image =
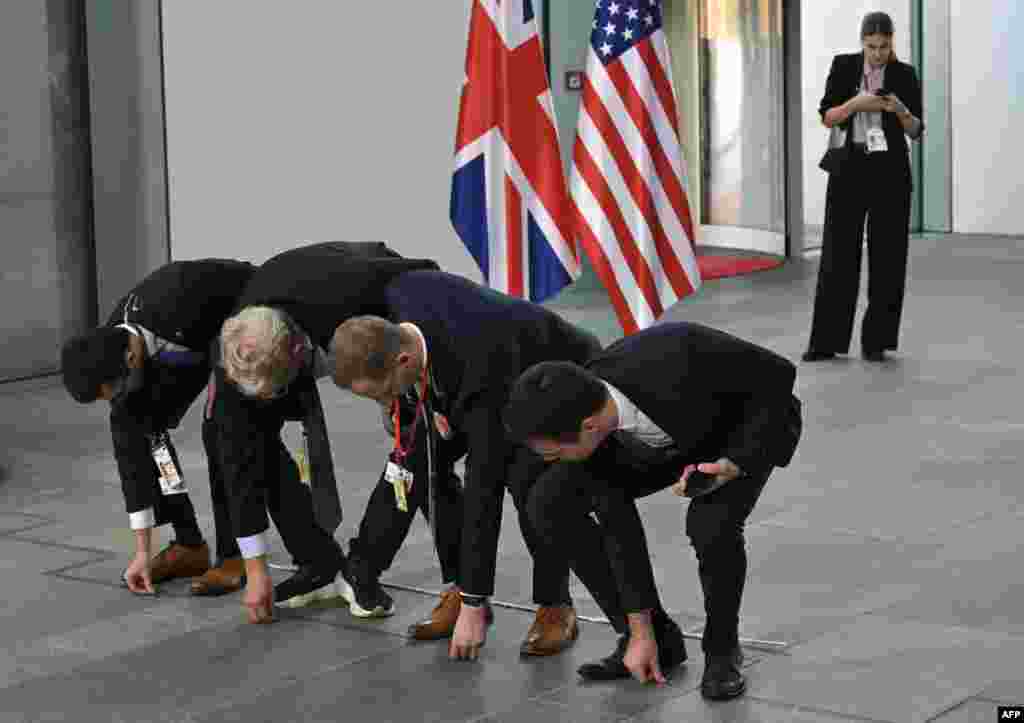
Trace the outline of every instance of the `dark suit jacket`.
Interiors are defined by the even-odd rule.
[[[435,262],[425,259],[405,259],[382,243],[328,242],[299,247],[279,254],[261,265],[240,297],[237,306],[269,305],[286,311],[318,346],[327,351],[336,327],[349,318],[363,314],[388,315],[384,292],[387,283],[409,270],[438,268]],[[312,424],[317,416],[311,405],[320,405],[316,382],[305,373],[282,399],[269,403],[250,400],[225,383],[222,369],[218,369],[214,416],[220,441],[219,448],[225,485],[231,499],[231,516],[235,537],[246,537],[267,530],[266,489],[275,483],[280,472],[278,451],[281,426],[285,419],[298,419]],[[329,443],[321,420],[310,431],[310,463],[315,485],[319,472],[333,474]]]
[[[674,440],[683,458],[690,463],[713,462],[722,457],[730,458],[746,473],[760,474],[790,462],[800,435],[799,405],[792,393],[797,369],[792,363],[773,352],[726,333],[694,323],[680,322],[655,325],[615,342],[586,365],[592,372],[620,390]]]
[[[618,389],[675,441],[680,453],[678,469],[689,463],[715,462],[722,456],[734,461],[747,477],[766,479],[773,467],[789,465],[801,433],[800,401],[792,394],[796,370],[792,363],[770,351],[726,333],[693,323],[681,322],[656,325],[615,342],[586,366],[595,374]],[[658,597],[639,517],[634,515],[633,522],[606,531],[615,541],[611,548],[619,551],[610,561],[627,612],[656,606]],[[651,480],[633,475],[613,481],[637,496],[651,492]],[[652,480],[665,487],[674,483],[676,479]],[[730,484],[744,484],[744,478]]]
[[[390,317],[397,322],[414,322],[426,338],[429,364],[438,388],[433,396],[438,410],[447,417],[453,429],[465,436],[468,451],[459,583],[468,594],[492,595],[504,489],[508,481],[508,465],[517,447],[507,440],[501,416],[511,386],[524,370],[544,360],[567,360],[582,364],[601,347],[597,338],[540,305],[513,298],[454,275],[441,272],[419,271],[406,274],[389,284],[385,292]]]
[[[201,353],[207,351],[256,267],[248,263],[220,258],[170,263],[151,273],[117,303],[107,322],[108,327],[126,322],[143,327],[162,338]],[[111,429],[115,452],[128,512],[135,512],[155,505],[154,495],[160,494],[155,484],[156,474],[147,436],[176,427],[193,401],[207,383],[210,372],[210,359],[207,354],[200,364],[186,367],[171,367],[152,360],[147,362],[143,387],[111,410]]]
[[[292,249],[273,257],[262,264],[238,301],[238,308],[257,305],[273,306],[286,312],[309,334],[315,343],[326,350],[338,325],[354,316],[366,314],[387,316],[382,293],[385,285],[398,275],[410,270],[439,268],[435,261],[427,259],[406,259],[380,242],[326,242]]]
[[[864,53],[835,55],[827,80],[825,93],[819,106],[819,112],[822,117],[831,108],[842,105],[860,92],[863,77]],[[922,121],[923,128],[921,84],[913,67],[898,60],[894,60],[887,64],[885,71],[884,88],[898,97],[912,114]],[[906,134],[896,115],[892,113],[882,113],[883,128],[888,146],[887,156],[905,171],[908,182],[910,178],[909,150],[905,140]],[[851,131],[847,137],[847,142],[852,143],[853,115],[842,125]]]

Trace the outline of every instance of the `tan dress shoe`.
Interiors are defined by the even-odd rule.
[[[217,567],[210,568],[207,572],[200,577],[194,578],[191,583],[191,594],[195,596],[217,596],[231,593],[241,589],[246,583],[246,571],[243,558],[227,558]]]
[[[534,621],[529,630],[526,638],[519,649],[523,657],[555,655],[572,645],[578,636],[578,628],[576,612],[572,606],[564,606],[546,607],[542,606],[537,610]]]
[[[461,600],[459,588],[453,587],[442,592],[440,600],[433,610],[429,618],[410,626],[407,633],[411,639],[423,641],[444,639],[452,636],[461,607]]]
[[[197,547],[187,547],[173,542],[155,555],[151,562],[151,579],[154,584],[176,578],[186,578],[199,576],[205,574],[210,567],[210,553],[206,542]]]
[[[432,612],[430,618],[412,625],[408,629],[408,635],[412,640],[426,641],[450,638],[453,634],[462,606],[460,591],[456,586],[442,592],[440,601]],[[486,622],[489,626],[494,620],[493,610],[490,605],[486,605]]]

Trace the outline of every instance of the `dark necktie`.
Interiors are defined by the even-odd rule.
[[[326,532],[333,535],[341,523],[343,518],[326,425],[320,397],[315,380],[310,378],[307,384],[302,385],[299,397],[303,415],[302,423],[304,433],[308,442],[308,462],[310,467],[311,491],[316,521]]]
[[[439,435],[435,427],[434,412],[438,408],[437,401],[440,390],[437,386],[433,370],[429,370],[429,379],[428,390],[423,402],[423,418],[420,423],[424,425],[426,463],[426,477],[428,503],[427,516],[435,546],[438,539],[437,531],[438,487],[436,478],[437,472],[438,439]],[[414,386],[411,392],[415,400],[419,399],[420,394],[418,389]]]
[[[205,364],[207,360],[206,355],[202,353],[189,350],[165,350],[158,352],[155,356],[157,362],[170,367],[196,367]]]

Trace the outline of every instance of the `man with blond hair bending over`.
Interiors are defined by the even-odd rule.
[[[316,381],[331,371],[326,353],[336,326],[351,316],[381,309],[381,291],[389,280],[413,268],[437,268],[433,261],[404,259],[381,243],[328,242],[291,249],[263,263],[241,295],[237,313],[222,326],[213,407],[225,484],[229,497],[233,531],[245,560],[247,583],[244,601],[252,623],[271,622],[273,604],[295,607],[340,592],[335,579],[345,568],[345,556],[333,536],[342,519],[334,470]],[[273,587],[267,570],[268,511],[298,569],[292,576]],[[311,486],[302,485],[296,465],[280,438],[285,420],[301,420],[307,444]]]

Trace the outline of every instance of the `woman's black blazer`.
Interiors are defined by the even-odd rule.
[[[825,93],[818,108],[822,118],[829,109],[841,105],[859,93],[863,79],[864,53],[835,55],[827,80]],[[913,66],[897,60],[891,60],[886,66],[884,78],[884,89],[897,96],[914,116],[921,120],[923,129],[921,86]],[[894,160],[901,159],[910,174],[908,147],[904,139],[905,131],[894,113],[882,113],[883,129],[886,137],[889,154],[900,154],[891,156]],[[852,115],[841,127],[853,129],[849,125],[853,120]],[[848,142],[852,142],[852,133],[848,133]]]

